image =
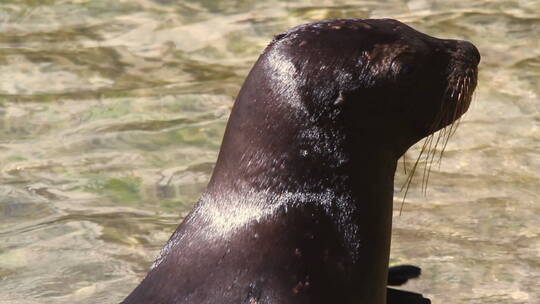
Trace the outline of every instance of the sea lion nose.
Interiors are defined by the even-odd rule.
[[[466,57],[471,59],[474,64],[478,65],[480,61],[481,57],[479,52],[477,48],[470,42],[469,41],[461,40],[458,47],[465,56]]]
[[[479,64],[481,56],[478,50],[471,42],[463,40],[446,39],[443,40],[443,44],[447,49],[452,58],[461,62],[464,62],[468,64],[477,66]]]

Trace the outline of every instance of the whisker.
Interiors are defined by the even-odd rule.
[[[405,152],[402,157],[402,161],[404,173],[406,176],[407,172],[406,160],[406,152]]]
[[[423,172],[421,188],[425,196],[427,189],[426,191],[427,185],[426,179],[427,171],[426,173],[427,167],[427,162],[429,159],[430,154],[432,149],[432,145],[434,136],[432,132],[426,139],[426,140],[428,143],[427,148],[427,152],[425,155],[424,168]]]
[[[403,185],[401,186],[400,191],[405,190],[404,194],[400,207],[399,215],[402,214],[404,203],[410,188],[415,173],[420,163],[424,164],[421,187],[421,191],[426,195],[431,172],[434,163],[438,163],[440,169],[443,156],[450,139],[455,133],[459,126],[466,107],[470,105],[473,95],[476,80],[475,75],[473,70],[467,70],[465,74],[455,78],[456,67],[448,76],[448,84],[442,97],[443,100],[438,111],[429,127],[429,135],[425,138],[419,153],[411,169],[407,170],[407,162],[404,154],[403,161],[403,165],[404,171],[407,176]],[[437,148],[442,145],[440,152]],[[435,161],[437,154],[439,158]]]
[[[439,144],[441,138],[442,138],[441,134],[444,134],[444,132],[446,129],[446,127],[444,128],[438,132],[437,138],[433,149],[431,153],[431,156],[429,161],[429,165],[427,173],[426,182],[426,188],[424,192],[426,195],[427,193],[427,182],[428,184],[430,174],[434,160],[437,151],[436,150]]]
[[[404,186],[405,188],[405,192],[400,206],[400,210],[399,215],[401,216],[403,210],[403,206],[410,187],[413,177],[419,162],[424,151],[425,151],[427,138],[424,142],[419,154],[409,174],[406,179],[405,184],[401,187],[400,192],[403,191]]]
[[[456,104],[460,102],[459,97],[463,96],[462,95],[463,85],[463,78],[459,78],[457,84],[457,89],[461,92],[458,94],[458,98],[459,99],[455,100],[456,105],[454,106],[454,110],[452,115],[451,117],[452,121],[449,127],[448,135],[446,137],[439,158],[439,160],[441,160],[444,152],[451,136],[453,127],[454,127],[455,119],[457,116],[459,106]]]
[[[440,108],[436,115],[434,120],[429,128],[430,135],[425,139],[421,149],[414,164],[406,178],[405,182],[400,189],[401,193],[405,188],[405,192],[401,202],[399,215],[401,215],[403,210],[403,206],[412,182],[415,173],[423,154],[426,150],[426,148],[430,143],[433,139],[433,135],[442,122],[444,118],[444,107],[442,102]],[[443,96],[447,96],[452,90],[453,95],[453,91],[450,86],[447,86]],[[422,188],[424,188],[424,179],[423,177]],[[431,151],[432,150],[428,149],[428,156]],[[404,159],[404,168],[406,168],[406,164]],[[426,179],[425,184],[427,190],[427,181]],[[437,141],[439,141],[440,133],[439,133]],[[435,154],[435,151],[431,152]]]

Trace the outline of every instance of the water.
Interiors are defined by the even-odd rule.
[[[421,264],[425,274],[406,288],[422,292],[438,303],[536,303],[540,297],[537,287],[540,272],[540,1],[318,1],[186,1],[152,0],[121,1],[93,0],[66,1],[2,0],[0,10],[0,303],[114,303],[120,301],[137,284],[174,228],[196,200],[209,179],[232,102],[253,62],[273,35],[298,24],[330,18],[394,17],[436,37],[469,39],[475,43],[482,53],[479,83],[474,103],[447,149],[441,166],[431,173],[427,195],[422,195],[420,171],[409,192],[401,217],[398,212],[402,194],[397,192],[405,177],[401,169],[397,176],[392,262]],[[413,148],[406,158],[412,163],[419,148]]]

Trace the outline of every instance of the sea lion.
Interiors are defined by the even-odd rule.
[[[209,184],[198,203],[173,234],[145,278],[123,303],[209,303],[258,303],[303,304],[331,303],[386,304],[395,169],[399,158],[413,143],[451,124],[467,110],[475,87],[480,54],[472,44],[465,41],[438,39],[419,32],[394,19],[347,19],[318,22],[296,27],[276,36],[256,62],[240,90],[227,125],[218,159]],[[418,294],[388,290],[388,300],[397,303],[428,303]]]

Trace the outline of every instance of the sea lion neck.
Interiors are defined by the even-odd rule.
[[[297,104],[291,104],[287,94],[278,95],[261,76],[260,66],[256,65],[248,77],[234,105],[225,133],[217,163],[207,189],[199,203],[201,214],[213,232],[212,239],[225,235],[234,235],[246,225],[256,225],[280,218],[284,214],[296,221],[295,210],[305,210],[305,216],[311,216],[313,210],[319,210],[320,218],[332,218],[328,226],[313,223],[314,227],[326,227],[315,238],[323,238],[329,235],[335,244],[330,246],[340,253],[342,264],[355,286],[379,286],[365,291],[360,287],[353,297],[358,303],[384,303],[390,242],[394,178],[398,158],[395,152],[373,142],[371,137],[349,127],[338,117],[334,117],[331,108],[318,107],[320,112],[306,110]],[[310,229],[299,224],[298,230],[288,231],[286,235],[302,239]],[[308,103],[324,103],[320,100],[303,100]],[[281,233],[272,233],[272,238],[279,238]],[[291,223],[282,223],[288,228]]]
[[[335,106],[330,99],[340,97],[337,89],[326,94],[307,94],[289,93],[295,91],[297,86],[301,85],[293,74],[287,76],[288,63],[279,62],[280,67],[275,66],[276,55],[271,52],[262,56],[249,74],[239,94],[231,113],[214,173],[209,184],[207,192],[223,192],[223,188],[239,192],[251,190],[281,193],[307,192],[315,193],[333,189],[341,193],[350,193],[362,186],[367,186],[374,181],[374,176],[380,176],[381,181],[386,181],[391,189],[398,155],[390,149],[372,141],[373,137],[356,130],[344,121],[347,117],[340,107]],[[277,68],[281,73],[274,73]]]

